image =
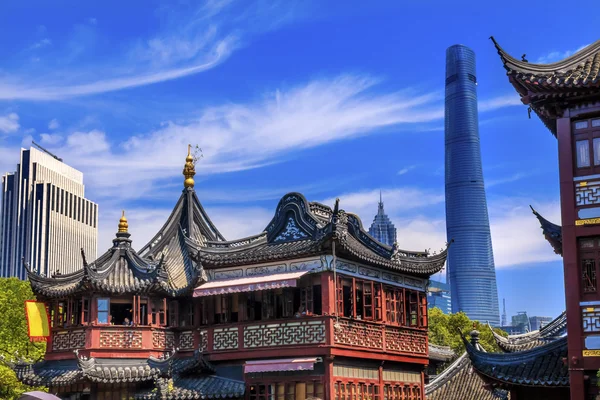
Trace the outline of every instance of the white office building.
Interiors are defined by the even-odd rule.
[[[95,260],[97,253],[98,206],[85,198],[82,172],[70,167],[51,154],[31,147],[29,150],[21,149],[20,161],[15,172],[5,174],[2,178],[2,191],[0,201],[0,277],[17,277],[24,280],[27,276],[21,259],[29,263],[32,269],[47,276],[69,273],[81,268],[83,264],[81,250],[82,248],[88,260]]]

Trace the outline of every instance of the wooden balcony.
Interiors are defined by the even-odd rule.
[[[144,326],[123,326],[97,325],[95,326],[82,326],[60,329],[53,329],[51,339],[48,345],[48,353],[58,353],[71,352],[75,350],[84,350],[92,352],[116,352],[120,351],[129,354],[133,351],[141,351],[155,353],[161,353],[178,348],[182,351],[191,351],[198,347],[194,340],[199,336],[197,330],[183,330],[177,331],[167,328]]]
[[[356,351],[365,351],[372,354],[385,354],[401,356],[426,357],[428,349],[427,330],[387,325],[381,323],[326,316],[316,316],[264,321],[254,321],[215,325],[191,329],[176,329],[145,326],[84,326],[53,330],[48,352],[59,358],[65,357],[75,349],[87,351],[98,356],[105,354],[110,357],[128,357],[133,353],[146,354],[161,354],[176,348],[182,352],[197,350],[221,358],[222,355],[232,359],[249,351],[274,350],[285,352],[296,352],[300,349],[299,355],[306,351],[325,355],[329,354],[332,348]]]

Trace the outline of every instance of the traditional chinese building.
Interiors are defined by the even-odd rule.
[[[43,362],[31,364],[21,361],[13,365],[20,379],[29,384],[44,385],[65,398],[117,399],[124,398],[190,399],[243,398],[254,400],[304,400],[310,397],[326,399],[424,399],[424,386],[428,356],[426,288],[429,276],[441,270],[446,260],[446,248],[437,253],[404,251],[378,242],[366,233],[358,216],[343,211],[338,200],[333,208],[307,200],[299,193],[286,194],[278,204],[274,217],[263,232],[243,239],[226,242],[206,213],[194,190],[194,167],[191,155],[186,160],[184,189],[169,218],[151,241],[138,252],[132,248],[127,220],[123,214],[112,247],[95,261],[87,261],[84,253],[77,273],[44,277],[29,271],[32,288],[38,299],[45,301],[51,316],[51,335]]]
[[[522,379],[512,382],[512,391],[528,398],[569,398],[573,400],[592,398],[598,393],[595,376],[600,366],[600,294],[597,283],[598,269],[600,262],[600,199],[597,195],[600,184],[600,90],[598,84],[600,77],[600,40],[562,61],[545,65],[527,63],[526,59],[518,60],[511,56],[493,40],[511,83],[526,106],[538,116],[558,141],[562,226],[554,225],[533,211],[540,221],[545,235],[557,253],[563,256],[565,282],[566,314],[568,336],[533,349],[504,356],[531,367]],[[476,369],[486,376],[491,374],[485,365],[501,362],[503,355],[482,357],[474,351],[470,354]],[[501,382],[500,376],[509,376],[520,370],[514,369],[495,368],[495,376],[490,381]],[[525,388],[533,382],[541,382],[547,388],[536,390]],[[564,370],[559,372],[558,357],[564,362]],[[559,375],[568,371],[568,382]],[[475,360],[483,360],[480,369]],[[550,389],[567,386],[568,390]]]

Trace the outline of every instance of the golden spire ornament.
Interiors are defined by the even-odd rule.
[[[127,233],[128,231],[128,222],[126,217],[125,216],[125,212],[123,209],[122,214],[122,216],[119,221],[118,228],[118,232],[121,233]]]
[[[194,159],[191,153],[191,144],[188,144],[188,154],[186,158],[186,162],[183,170],[183,174],[185,178],[184,183],[185,188],[194,188],[194,181],[193,177],[195,176],[195,172]]]

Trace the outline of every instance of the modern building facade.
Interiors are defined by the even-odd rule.
[[[452,312],[464,311],[472,320],[488,321],[495,326],[500,325],[497,286],[481,160],[478,126],[475,60],[475,53],[470,49],[462,45],[448,47],[446,54],[445,109],[445,175],[447,242],[454,241],[449,251],[447,271],[447,279],[452,289]]]
[[[532,331],[540,330],[552,321],[554,321],[552,317],[533,316],[529,318],[530,323],[530,327]]]
[[[0,277],[17,277],[25,280],[26,274],[22,260],[28,262],[36,273],[48,276],[57,273],[64,274],[74,271],[69,268],[81,267],[82,261],[81,251],[92,260],[97,257],[98,205],[85,198],[82,173],[49,154],[34,148],[21,150],[20,161],[15,172],[5,174],[2,179],[2,191],[0,209]]]
[[[517,315],[511,316],[511,325],[516,329],[518,333],[522,333],[531,332],[532,330],[530,323],[529,317],[525,311],[517,312]]]
[[[377,214],[374,218],[373,222],[369,229],[369,234],[380,242],[388,245],[393,246],[396,241],[397,237],[396,229],[394,225],[389,218],[385,213],[381,193],[380,194],[380,200],[378,204],[378,210]]]
[[[451,293],[449,284],[434,280],[430,280],[428,288],[428,308],[439,308],[443,313],[448,314],[452,313],[451,300]]]

